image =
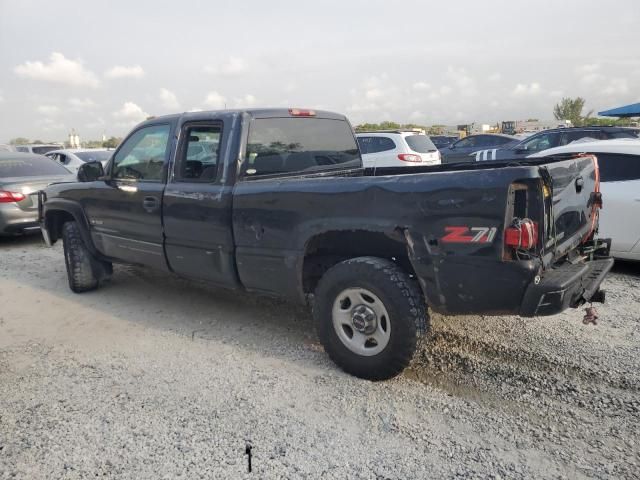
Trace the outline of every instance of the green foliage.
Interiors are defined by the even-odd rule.
[[[592,117],[584,119],[584,126],[611,126],[609,125],[617,126],[630,126],[633,120],[628,118],[620,118],[616,119],[612,118],[599,118]]]
[[[90,140],[86,142],[83,142],[85,147],[88,148],[103,148],[103,146],[104,142],[101,140]]]
[[[592,115],[593,111],[589,111],[584,117],[582,114],[586,101],[584,98],[580,97],[573,98],[563,97],[559,103],[555,105],[553,110],[554,116],[557,120],[570,120],[574,126],[582,126]]]
[[[370,131],[387,130],[412,129],[423,129],[427,130],[429,128],[424,126],[410,123],[408,124],[401,124],[396,122],[388,121],[384,121],[378,124],[372,123],[366,123],[358,125],[354,128],[356,132]]]
[[[115,148],[121,143],[122,139],[122,138],[112,136],[108,139],[102,143],[102,147],[107,148]]]
[[[25,145],[30,143],[29,139],[27,138],[22,137],[19,137],[11,139],[9,143],[12,145]]]

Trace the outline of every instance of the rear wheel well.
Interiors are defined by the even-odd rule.
[[[396,238],[380,232],[373,232],[361,230],[352,231],[336,231],[328,232],[315,236],[306,245],[302,276],[303,289],[305,294],[313,293],[319,281],[327,270],[345,260],[358,257],[369,256],[388,259],[399,265],[411,277],[415,277],[415,272],[408,257],[407,248],[404,238],[400,235]]]
[[[76,221],[72,214],[67,211],[61,210],[54,210],[52,211],[48,211],[46,215],[46,226],[50,236],[52,242],[56,241],[62,237],[62,231],[63,225],[67,222],[72,221]]]

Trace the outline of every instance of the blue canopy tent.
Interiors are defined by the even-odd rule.
[[[617,117],[640,117],[640,103],[632,104],[608,110],[600,112],[598,112],[598,116]]]

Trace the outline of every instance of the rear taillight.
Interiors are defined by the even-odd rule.
[[[8,203],[19,202],[25,199],[27,197],[23,193],[6,191],[0,191],[0,203]]]
[[[417,163],[422,162],[422,159],[420,155],[414,154],[398,154],[398,159],[402,161],[409,162]]]
[[[538,242],[538,224],[530,219],[516,219],[510,227],[506,228],[504,238],[506,246],[516,249],[522,249],[526,250],[534,248]]]

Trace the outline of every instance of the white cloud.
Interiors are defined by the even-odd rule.
[[[50,55],[48,64],[38,61],[27,61],[21,65],[17,65],[13,70],[17,75],[28,78],[73,86],[85,86],[94,88],[98,86],[99,82],[95,74],[89,70],[85,68],[81,60],[74,60],[68,59],[61,53],[55,52]]]
[[[488,80],[492,82],[496,82],[502,79],[502,74],[498,72],[495,72],[493,73],[487,77]]]
[[[549,96],[553,98],[559,98],[563,96],[564,94],[565,93],[561,90],[554,90],[550,92],[549,91]]]
[[[205,108],[216,109],[221,109],[225,108],[226,98],[217,92],[213,91],[208,93],[205,99],[203,104]]]
[[[225,61],[220,65],[216,67],[210,66],[205,67],[205,71],[212,74],[218,74],[226,76],[233,76],[238,75],[244,73],[248,71],[249,67],[247,63],[243,58],[231,56]]]
[[[90,129],[102,129],[106,125],[106,121],[101,117],[97,117],[94,121],[86,124],[86,127]]]
[[[467,74],[465,68],[457,68],[449,66],[447,70],[446,76],[457,88],[457,94],[465,96],[475,96],[477,92],[475,80]]]
[[[120,120],[120,126],[131,126],[136,124],[146,119],[149,115],[140,106],[133,102],[127,100],[119,110],[112,113],[113,117]]]
[[[176,110],[180,108],[180,105],[175,94],[171,91],[165,88],[161,88],[159,96],[162,106],[168,109],[172,110]]]
[[[512,93],[513,96],[529,96],[536,95],[542,92],[541,85],[537,82],[533,82],[529,84],[517,84]]]
[[[43,132],[52,132],[59,131],[65,129],[65,125],[54,120],[50,118],[44,118],[37,121],[36,124]]]
[[[381,89],[377,88],[371,88],[365,91],[365,98],[369,100],[374,100],[383,97],[383,92]]]
[[[54,115],[58,113],[60,109],[57,106],[53,105],[41,105],[36,108],[38,113],[49,116]]]
[[[144,77],[145,73],[143,69],[140,65],[126,66],[120,66],[118,65],[111,68],[105,72],[104,76],[111,79],[130,78],[140,78]]]
[[[612,78],[609,82],[607,86],[603,89],[603,93],[610,95],[623,95],[628,93],[629,91],[628,81],[624,78]]]
[[[252,107],[256,105],[257,101],[256,97],[250,94],[247,94],[243,96],[244,97],[234,99],[234,104],[236,108],[248,108]]]
[[[415,90],[427,90],[431,89],[431,85],[428,83],[421,81],[420,81],[413,84],[412,87]]]
[[[596,63],[590,63],[592,64],[587,64],[581,65],[576,68],[577,73],[580,74],[590,74],[594,73],[600,69],[600,64]]]
[[[78,111],[96,107],[97,106],[95,102],[89,98],[83,98],[85,99],[77,98],[71,98],[67,100],[69,104],[73,110]]]
[[[426,114],[421,111],[412,111],[409,116],[410,120],[414,121],[419,123],[425,121],[426,118]]]

